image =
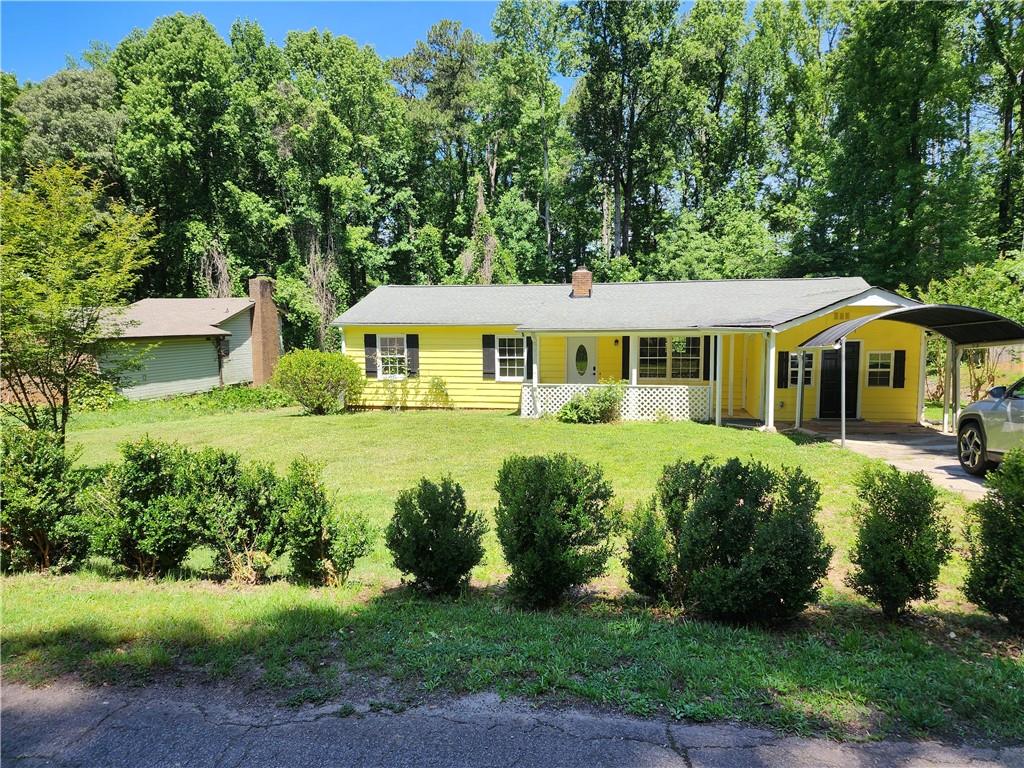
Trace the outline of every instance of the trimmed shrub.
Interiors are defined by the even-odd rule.
[[[856,568],[847,578],[847,583],[857,592],[880,606],[885,617],[891,620],[907,609],[913,599],[934,599],[940,567],[950,558],[952,546],[949,523],[941,515],[941,507],[935,487],[924,472],[903,472],[889,465],[875,465],[862,470],[856,481],[859,502],[855,511],[859,524],[856,541],[849,557]]]
[[[281,357],[273,377],[273,385],[295,399],[310,414],[321,415],[352,407],[358,403],[365,385],[365,379],[356,363],[346,355],[339,352],[327,352],[305,349],[290,352]]]
[[[651,600],[666,600],[678,604],[682,603],[682,588],[678,562],[683,525],[687,512],[713,479],[716,466],[708,456],[699,461],[679,461],[664,467],[658,482],[656,495],[638,508],[627,529],[627,555],[624,561],[630,586],[639,594]]]
[[[483,556],[482,538],[488,527],[478,512],[467,510],[463,488],[446,475],[438,485],[423,477],[417,487],[402,491],[396,501],[394,514],[386,530],[386,543],[393,556],[395,565],[401,572],[413,575],[416,586],[430,593],[454,595],[467,583],[471,569],[479,563]]]
[[[320,479],[320,466],[306,459],[301,458],[293,461],[282,484],[282,493],[286,504],[283,518],[285,540],[291,560],[292,575],[298,581],[314,584],[340,585],[346,581],[357,559],[370,551],[371,531],[366,519],[358,515],[341,516],[334,508]]]
[[[30,430],[6,424],[2,431],[2,467],[0,471],[2,498],[0,505],[0,568],[5,572],[39,569],[67,570],[73,567],[88,553],[88,536],[76,503],[76,497],[84,481],[85,474],[72,468],[75,456],[67,451],[59,435],[49,430]]]
[[[619,418],[621,406],[625,391],[624,385],[620,382],[613,382],[600,387],[592,388],[571,398],[558,412],[558,419],[565,423],[591,424],[612,422]]]
[[[102,482],[89,489],[82,498],[89,514],[93,552],[110,558],[134,573],[148,576],[163,575],[180,566],[189,550],[205,534],[201,510],[194,509],[191,491],[182,484],[190,456],[181,446],[146,438],[121,446],[122,462],[111,469]]]
[[[674,572],[674,548],[669,542],[670,533],[664,517],[659,510],[656,497],[638,506],[632,517],[627,521],[626,542],[626,554],[623,561],[627,571],[627,581],[631,589],[649,599],[657,601],[671,597]]]
[[[992,614],[1005,617],[1015,629],[1024,631],[1024,447],[1007,452],[997,470],[989,471],[985,481],[987,489],[985,497],[971,507],[968,527],[966,532],[968,570],[964,590],[966,597]]]
[[[628,534],[626,563],[632,587],[649,598],[666,598],[696,613],[727,621],[777,622],[793,618],[818,597],[832,552],[814,518],[820,497],[818,486],[798,469],[778,472],[756,462],[746,464],[735,458],[717,466],[708,457],[699,462],[681,461],[665,467],[659,483],[657,496],[637,516]]]
[[[243,464],[238,455],[211,448],[206,448],[190,456],[189,461],[183,463],[182,491],[187,493],[190,505],[203,521],[204,541],[215,549],[219,566],[230,574],[232,580],[245,583],[257,583],[265,580],[268,568],[284,547],[282,503],[278,478],[271,467],[261,463]]]
[[[561,601],[569,590],[603,574],[612,549],[610,539],[617,527],[620,511],[611,504],[613,493],[600,468],[564,454],[543,456],[512,456],[506,460],[499,471],[495,488],[499,498],[496,514],[497,534],[510,569],[509,590],[516,600],[525,605],[535,607],[551,606]]]

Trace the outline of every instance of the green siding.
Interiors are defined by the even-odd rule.
[[[227,345],[228,353],[223,366],[223,383],[226,385],[252,382],[253,376],[252,340],[251,336],[252,316],[252,309],[248,309],[219,324],[220,328],[232,334],[223,341]]]
[[[156,398],[172,395],[208,391],[220,385],[217,355],[213,340],[204,338],[178,338],[155,341],[142,341],[130,343],[137,353],[149,347],[142,359],[141,369],[127,372],[121,391],[128,398],[134,400]]]

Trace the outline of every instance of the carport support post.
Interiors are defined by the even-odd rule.
[[[804,350],[801,348],[797,350],[798,358],[798,376],[795,421],[795,427],[799,429],[802,424],[802,416],[804,393]]]
[[[845,336],[840,339],[840,360],[841,388],[841,447],[845,449],[846,437],[846,412],[847,392],[846,369],[846,339]]]
[[[767,357],[764,368],[765,375],[763,385],[763,401],[765,406],[764,417],[765,430],[770,431],[774,430],[775,391],[776,379],[776,337],[774,331],[767,331]]]
[[[952,340],[947,339],[946,360],[943,385],[943,414],[942,431],[946,433],[950,432],[950,406],[952,398],[953,359],[954,353]]]
[[[953,384],[951,392],[952,404],[951,414],[952,420],[951,427],[951,431],[956,431],[960,408],[960,397],[962,352],[962,348],[958,345],[953,345]]]
[[[718,333],[715,337],[715,422],[716,426],[721,426],[722,422],[722,370],[723,366],[722,353],[722,334]]]

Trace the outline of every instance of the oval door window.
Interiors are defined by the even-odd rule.
[[[582,376],[586,374],[588,363],[588,354],[586,346],[584,344],[580,344],[576,350],[575,359],[575,364],[578,375]]]

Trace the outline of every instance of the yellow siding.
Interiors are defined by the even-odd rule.
[[[565,376],[566,338],[557,336],[542,336],[539,341],[540,353],[540,377],[541,383],[564,383]]]
[[[621,337],[613,336],[598,336],[597,341],[597,356],[598,360],[597,371],[598,381],[617,380],[622,379],[622,346]]]
[[[368,380],[363,397],[363,405],[381,407],[394,404],[394,399],[404,397],[406,407],[422,407],[432,377],[444,378],[453,405],[458,408],[516,410],[520,407],[521,383],[484,380],[482,374],[482,338],[484,334],[515,335],[514,327],[354,326],[344,328],[346,353],[353,358],[365,375],[364,333],[381,335],[419,333],[420,365],[419,376],[402,381]],[[542,342],[542,361],[545,354]]]
[[[877,321],[866,325],[849,336],[849,340],[860,341],[859,385],[860,417],[866,420],[914,423],[920,418],[918,408],[921,344],[924,331],[917,326],[891,321]],[[879,312],[879,307],[848,307],[782,332],[776,337],[776,351],[793,351],[797,345],[838,322]],[[905,350],[906,356],[904,388],[867,387],[867,353],[871,351],[891,351]],[[804,388],[803,418],[815,418],[818,412],[821,350],[815,350],[813,375],[810,385]],[[777,420],[790,421],[795,417],[796,387],[782,389],[775,387],[775,416]]]
[[[345,328],[346,352],[364,369],[363,334],[418,333],[420,338],[420,375],[405,382],[368,381],[364,396],[366,406],[386,406],[403,397],[408,407],[421,406],[432,377],[444,379],[454,407],[517,410],[520,404],[521,384],[482,379],[482,335],[487,334],[516,334],[513,327],[352,326]],[[919,419],[918,404],[922,329],[904,323],[879,321],[861,328],[849,338],[861,341],[859,398],[861,419],[915,423]],[[727,413],[730,399],[736,412],[741,411],[760,418],[766,346],[764,331],[726,335],[723,340],[723,414]],[[811,336],[843,320],[879,312],[879,307],[849,307],[784,331],[776,336],[776,351],[792,351]],[[906,351],[905,387],[867,387],[867,356],[870,351]],[[540,339],[540,379],[543,384],[565,382],[566,337],[543,335]],[[622,336],[597,336],[598,380],[621,378]],[[818,415],[821,350],[815,350],[812,383],[804,388],[804,419],[813,419]],[[792,421],[795,413],[796,387],[775,388],[775,420]],[[703,384],[700,380],[685,383]]]

